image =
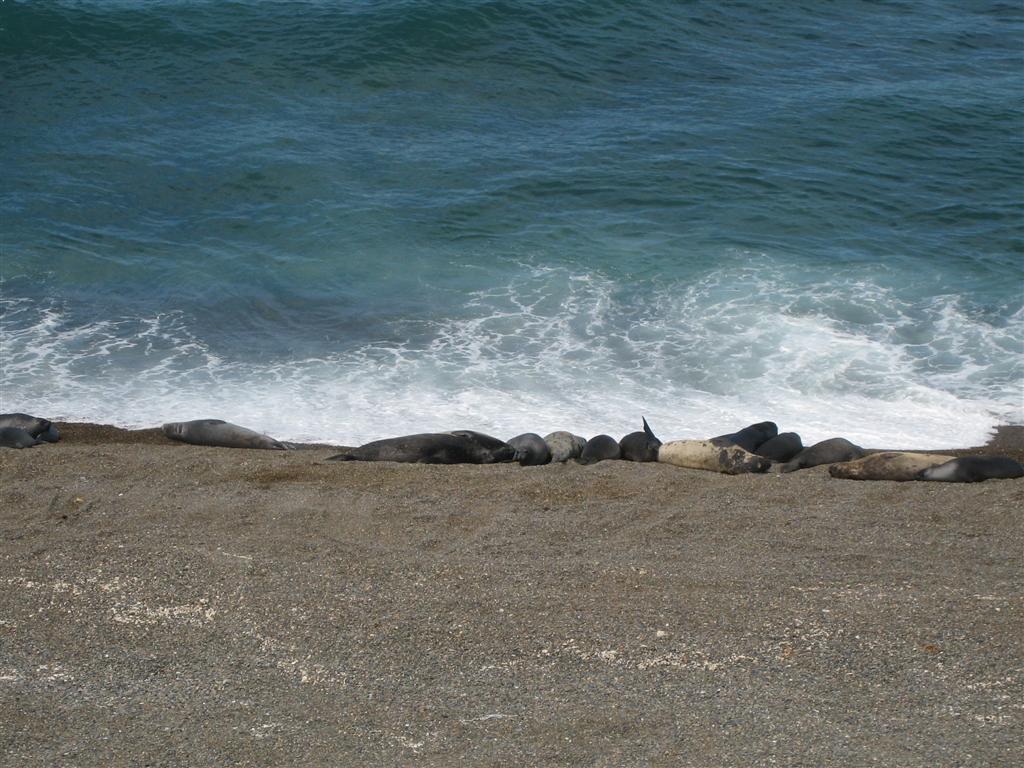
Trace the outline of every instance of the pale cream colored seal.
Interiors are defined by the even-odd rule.
[[[739,446],[718,444],[711,440],[679,440],[662,444],[658,450],[658,461],[680,467],[705,470],[728,474],[758,473],[766,471],[772,462],[768,459],[749,452]]]

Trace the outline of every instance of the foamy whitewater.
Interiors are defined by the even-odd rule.
[[[0,251],[0,409],[138,428],[193,418],[220,417],[287,440],[353,444],[404,433],[472,427],[505,438],[527,431],[626,434],[645,416],[662,439],[712,436],[767,418],[812,442],[839,434],[868,447],[954,447],[984,443],[995,424],[1024,423],[1024,145],[1020,142],[1022,10],[1008,3],[965,8],[955,2],[784,4],[748,9],[656,2],[174,2],[8,2],[0,6],[0,63],[4,76]]]

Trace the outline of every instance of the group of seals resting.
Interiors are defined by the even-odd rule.
[[[22,413],[11,413],[9,414],[0,414],[0,447],[19,448],[31,447],[46,442],[56,442],[60,439],[59,431],[46,419]]]
[[[643,430],[630,433],[618,441],[604,433],[588,440],[563,430],[543,437],[528,432],[505,441],[471,430],[417,434],[374,441],[328,458],[335,461],[388,461],[437,464],[518,462],[525,467],[573,460],[585,465],[612,459],[662,463],[729,474],[764,472],[771,468],[783,473],[828,464],[832,478],[868,480],[975,482],[987,479],[1024,477],[1024,467],[1013,459],[999,456],[970,456],[951,459],[948,455],[890,451],[870,453],[844,438],[831,438],[805,448],[796,432],[780,433],[774,422],[762,422],[708,440],[679,440],[662,444],[643,418]],[[168,438],[196,445],[236,448],[287,450],[292,446],[260,433],[216,418],[163,424],[162,431]],[[59,440],[60,434],[49,420],[22,413],[0,414],[0,447],[22,448]]]

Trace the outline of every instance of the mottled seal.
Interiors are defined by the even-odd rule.
[[[509,439],[508,443],[516,452],[521,466],[533,466],[544,465],[552,461],[552,453],[545,440],[535,433],[525,433]]]
[[[736,445],[751,453],[755,451],[759,446],[778,435],[778,428],[774,422],[768,421],[750,425],[736,432],[718,436],[709,440],[716,445]]]
[[[562,463],[580,457],[587,441],[582,437],[566,431],[556,431],[545,436],[544,441],[548,446],[551,453],[551,461]]]
[[[23,413],[12,413],[8,414],[0,414],[0,427],[10,427],[22,429],[34,437],[47,442],[57,442],[59,438],[59,433],[49,420]]]
[[[588,440],[578,460],[580,464],[586,465],[606,460],[618,459],[622,456],[618,442],[608,435],[600,434]]]
[[[711,440],[682,440],[665,443],[659,448],[658,461],[680,467],[713,471],[728,474],[759,473],[767,470],[771,464],[770,460],[752,453],[737,445],[717,444]]]
[[[844,438],[832,438],[820,442],[804,449],[791,460],[778,468],[780,472],[789,472],[821,465],[849,461],[861,458],[866,454],[863,449]]]
[[[907,481],[915,480],[923,470],[949,461],[950,457],[946,455],[888,451],[875,453],[853,461],[832,464],[829,468],[829,472],[832,477],[841,479]]]
[[[424,433],[377,440],[328,458],[332,461],[390,461],[408,463],[443,464],[456,464],[460,463],[483,464],[510,462],[519,459],[517,452],[508,443],[482,433],[464,430],[443,433]]]
[[[247,428],[236,425],[217,419],[202,419],[185,422],[176,422],[164,424],[162,430],[167,437],[195,445],[236,448],[284,450],[288,450],[284,444],[268,436]]]
[[[631,433],[623,437],[619,442],[622,459],[630,461],[643,462],[653,462],[658,460],[658,450],[662,443],[653,433],[645,418],[642,418],[644,430]]]
[[[775,462],[787,462],[794,458],[804,447],[799,434],[792,432],[786,432],[778,435],[761,444],[753,453],[768,458]]]
[[[919,474],[919,479],[923,480],[953,482],[977,482],[989,479],[1010,479],[1024,477],[1024,467],[1018,462],[1010,458],[1001,456],[967,456],[954,459],[940,465],[925,469]]]
[[[20,449],[35,446],[42,442],[24,429],[17,427],[0,427],[0,447]]]

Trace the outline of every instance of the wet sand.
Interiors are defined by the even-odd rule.
[[[156,430],[128,431],[95,425],[61,424],[61,443],[0,452],[0,749],[7,764],[20,766],[235,765],[267,766],[416,765],[720,766],[731,765],[1011,765],[1024,748],[1024,479],[967,484],[862,482],[832,479],[824,466],[788,475],[725,476],[655,464],[436,466],[324,462],[328,446],[285,453],[204,448],[170,442]],[[1024,458],[1022,429],[1008,428],[977,450]]]

